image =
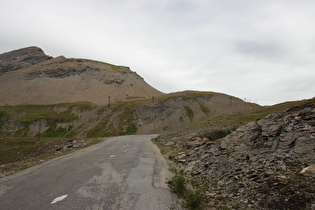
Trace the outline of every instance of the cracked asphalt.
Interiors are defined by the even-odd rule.
[[[178,204],[175,194],[172,194],[165,183],[169,175],[168,166],[157,148],[150,140],[158,135],[134,135],[106,138],[105,142],[83,149],[71,154],[54,159],[12,175],[0,179],[0,210],[13,209],[17,210],[20,209],[88,209],[141,209],[145,210],[154,209],[175,209]]]

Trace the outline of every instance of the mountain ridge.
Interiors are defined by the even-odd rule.
[[[129,67],[122,66],[118,66],[102,62],[85,59],[66,58],[63,56],[53,58],[44,54],[42,49],[35,47],[30,47],[6,53],[0,55],[0,82],[1,86],[0,93],[2,99],[0,105],[37,104],[51,104],[81,101],[88,101],[100,105],[104,105],[108,103],[110,97],[112,101],[122,100],[123,101],[133,98],[149,98],[163,94],[145,82],[144,79],[135,72],[131,71]]]

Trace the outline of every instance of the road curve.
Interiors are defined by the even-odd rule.
[[[17,210],[20,209],[91,209],[141,209],[145,210],[154,209],[169,209],[174,207],[177,202],[175,197],[170,191],[165,184],[166,178],[168,175],[167,165],[156,147],[150,140],[157,135],[135,135],[131,136],[126,136],[107,138],[104,142],[68,155],[54,159],[7,177],[0,179],[0,210],[13,209]]]

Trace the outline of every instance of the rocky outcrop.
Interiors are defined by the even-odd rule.
[[[312,166],[309,166],[303,169],[299,174],[301,174],[305,176],[315,177],[315,165],[310,165]]]
[[[314,176],[315,154],[315,98],[304,104],[276,114],[271,114],[261,119],[243,126],[239,128],[234,132],[221,140],[211,141],[207,139],[194,138],[189,142],[185,144],[188,149],[185,153],[181,152],[174,158],[180,162],[179,167],[186,175],[191,176],[194,181],[204,186],[207,190],[207,194],[210,200],[209,206],[214,205],[219,202],[230,208],[242,207],[252,209],[314,209],[315,205],[315,180]],[[177,145],[179,141],[168,141],[169,145]]]
[[[28,67],[44,61],[51,58],[51,57],[46,55],[43,51],[43,50],[37,47],[27,47],[29,48],[25,48],[6,53],[0,55],[0,75],[6,72],[8,72]]]
[[[68,59],[62,56],[59,57],[46,63],[43,63],[43,65],[39,66],[25,75],[25,79],[29,80],[33,80],[41,78],[51,78],[62,79],[67,77],[78,76],[85,73],[94,74],[99,74],[104,70],[108,71],[112,71],[119,75],[123,75],[135,73],[130,70],[129,67],[120,66],[116,66],[108,64],[98,65],[103,63],[98,62],[93,63],[93,61],[82,59]],[[104,81],[105,84],[111,84],[115,83],[122,84],[124,80],[112,78],[108,75],[109,78]],[[104,79],[105,78],[99,78]]]

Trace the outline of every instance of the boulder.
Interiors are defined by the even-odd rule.
[[[303,169],[299,174],[306,176],[314,177],[315,179],[315,165],[310,165],[312,166],[309,166]]]

